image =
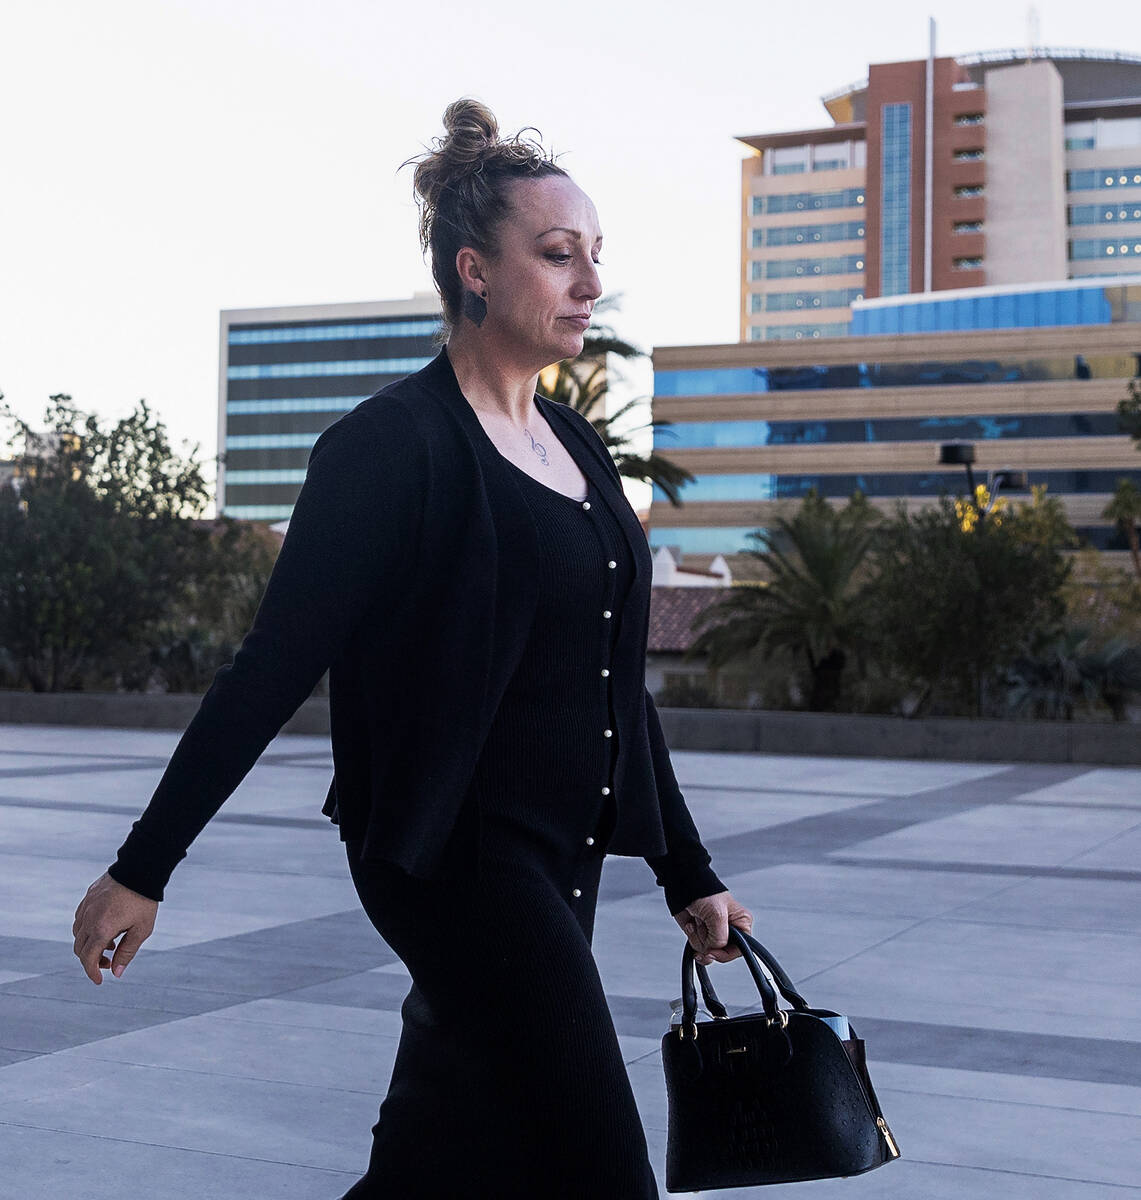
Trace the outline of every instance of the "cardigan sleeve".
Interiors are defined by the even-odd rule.
[[[671,913],[678,913],[694,900],[728,890],[710,866],[710,856],[702,843],[675,776],[654,701],[647,688],[645,694],[646,717],[656,786],[667,847],[666,855],[646,858],[665,894],[666,903]]]
[[[414,557],[424,496],[416,466],[423,461],[423,444],[399,402],[381,400],[367,411],[357,408],[324,431],[311,451],[306,477],[256,615],[232,662],[220,668],[179,742],[148,805],[133,826],[109,872],[114,879],[144,896],[161,901],[170,875],[191,844],[341,652],[369,606],[384,603],[385,589],[404,577]]]

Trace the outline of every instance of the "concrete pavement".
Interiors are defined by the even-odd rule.
[[[813,1003],[847,1013],[868,1044],[873,1079],[905,1159],[858,1179],[716,1193],[741,1197],[1049,1200],[1124,1200],[1141,1195],[1141,769],[835,759],[681,752],[673,761],[719,873],[757,916],[757,930]],[[161,774],[177,733],[0,725],[0,1197],[24,1200],[334,1198],[361,1172],[395,1047],[407,975],[359,911],[335,833],[318,813],[331,770],[326,738],[280,736],[175,872],[155,933],[122,980],[91,986],[71,954],[71,915],[85,887],[105,866]],[[660,1178],[664,1162],[665,1108],[659,1042],[677,986],[681,939],[643,862],[610,858],[605,871],[594,945]],[[716,968],[715,983],[730,1005],[754,998],[740,964]]]

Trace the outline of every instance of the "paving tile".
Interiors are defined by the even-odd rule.
[[[41,974],[0,986],[0,1013],[5,1012],[8,997],[44,998],[78,1004],[82,1006],[160,1012],[167,1018],[209,1011],[241,1002],[245,997],[239,992],[180,988],[161,979],[154,983],[144,982],[134,974],[141,960],[137,957],[122,978],[117,979],[105,970],[102,985],[95,986],[82,971],[77,960],[66,972]]]
[[[341,1171],[357,1170],[368,1149],[368,1130],[375,1120],[379,1096],[363,1092],[108,1062],[65,1053],[32,1059],[4,1068],[0,1100],[0,1123],[111,1137],[170,1147]]]
[[[1038,806],[1009,804],[988,806],[895,831],[847,848],[844,857],[907,859],[979,863],[1047,865],[1082,864],[1081,855],[1139,824],[1134,811],[1094,810],[1071,806]]]
[[[710,789],[691,786],[686,789],[687,804],[706,842],[746,831],[767,828],[807,817],[855,809],[875,801],[876,797],[842,796],[796,792],[720,789]]]
[[[722,877],[736,897],[753,908],[758,920],[765,920],[767,914],[789,910],[822,914],[841,913],[889,917],[924,917],[971,912],[987,913],[993,898],[1003,897],[1016,885],[1008,876],[911,870],[867,864],[797,863],[774,866]]]
[[[128,1140],[0,1124],[0,1156],[7,1180],[34,1181],[34,1192],[26,1184],[15,1196],[48,1200],[117,1200],[137,1196],[152,1200],[232,1200],[236,1197],[274,1197],[278,1200],[331,1200],[355,1182],[358,1171],[334,1171],[221,1154],[177,1149]]]
[[[910,795],[934,788],[966,784],[998,774],[1010,768],[1002,764],[979,764],[924,761],[829,758],[823,759],[801,756],[678,751],[670,753],[675,771],[683,788],[712,784],[744,785],[782,790],[800,789],[814,794],[859,795],[869,796]]]
[[[1085,804],[1112,804],[1141,809],[1141,785],[1136,768],[1119,768],[1105,767],[1087,770],[1076,780],[1041,787],[1024,793],[1024,800],[1040,803],[1053,803],[1071,806],[1081,806]]]
[[[174,1013],[153,1009],[129,1008],[6,993],[0,994],[0,1049],[44,1054],[114,1035],[124,1031],[164,1023],[173,1019]]]
[[[1131,828],[1108,838],[1100,845],[1093,847],[1070,860],[1070,865],[1077,868],[1091,868],[1107,870],[1128,870],[1134,872],[1141,871],[1141,822],[1135,822]]]
[[[874,1056],[874,1047],[870,1047],[870,1067],[875,1085],[903,1093],[917,1092],[962,1099],[980,1099],[1014,1104],[1047,1106],[1060,1109],[1141,1117],[1141,1080],[1131,1085],[1126,1085],[973,1070],[963,1070],[889,1062]]]
[[[997,894],[964,904],[953,912],[956,918],[993,924],[1034,927],[1072,932],[1091,931],[1120,932],[1141,935],[1141,882],[1107,881],[1084,879],[1045,878],[1019,881],[1009,884]]]
[[[392,1033],[378,1034],[304,1026],[218,1019],[213,1013],[168,1022],[160,1027],[127,1033],[75,1048],[71,1054],[84,1058],[190,1072],[202,1072],[214,1077],[232,1077],[364,1092],[379,1099],[386,1089],[396,1048],[396,1038]]]
[[[398,1011],[351,1007],[298,1000],[291,995],[286,998],[279,997],[256,1000],[217,1011],[214,1015],[215,1020],[290,1026],[301,1028],[358,1033],[399,1038],[401,1030],[401,1020]]]

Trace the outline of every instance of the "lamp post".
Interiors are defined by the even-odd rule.
[[[975,443],[962,440],[941,443],[939,465],[965,466],[971,503],[977,502],[976,484],[972,467],[975,461]],[[987,489],[991,497],[986,508],[979,507],[979,523],[983,522],[986,516],[993,508],[998,497],[998,492],[1004,487],[1008,490],[1025,490],[1027,486],[1026,472],[1009,468],[1001,468],[988,473]]]

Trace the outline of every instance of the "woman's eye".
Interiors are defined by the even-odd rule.
[[[563,264],[570,261],[573,256],[569,254],[559,253],[555,252],[548,255],[551,260],[561,264]]]

